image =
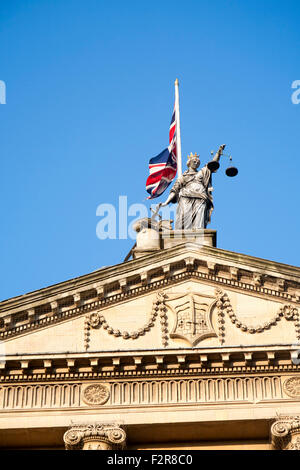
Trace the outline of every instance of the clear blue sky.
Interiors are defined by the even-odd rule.
[[[181,125],[183,157],[192,151],[199,153],[203,164],[209,159],[210,151],[225,142],[239,169],[239,176],[231,180],[224,175],[225,161],[214,179],[215,209],[210,227],[218,230],[218,244],[221,248],[299,266],[299,151],[300,105],[291,104],[292,82],[300,78],[299,60],[300,40],[300,1],[257,0],[115,1],[87,0],[2,0],[0,4],[0,77],[7,85],[7,105],[0,105],[1,219],[0,242],[0,299],[4,299],[85,274],[104,266],[121,262],[133,244],[132,240],[99,240],[96,236],[96,207],[103,202],[117,204],[119,195],[127,195],[129,204],[144,201],[149,159],[168,145],[168,130],[174,99],[174,81],[177,76],[180,81]]]

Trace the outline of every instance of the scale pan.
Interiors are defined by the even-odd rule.
[[[225,172],[227,176],[232,177],[236,176],[238,173],[238,169],[235,167],[228,167]]]
[[[207,163],[207,166],[210,171],[216,171],[220,166],[220,164],[216,161],[211,161]]]

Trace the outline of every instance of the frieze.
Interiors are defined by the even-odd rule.
[[[35,409],[57,409],[89,407],[95,407],[134,406],[185,404],[197,404],[205,406],[209,403],[237,402],[252,403],[274,400],[279,401],[287,400],[283,392],[282,380],[280,375],[251,375],[246,377],[241,375],[234,377],[162,377],[142,379],[116,380],[97,383],[58,383],[40,384],[0,385],[0,410],[21,409],[23,411]]]

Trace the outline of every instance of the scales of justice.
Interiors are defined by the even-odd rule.
[[[133,227],[137,233],[137,239],[136,243],[125,259],[125,262],[132,255],[135,259],[155,250],[159,250],[177,245],[182,241],[192,241],[201,245],[216,246],[216,231],[207,229],[207,226],[210,222],[213,209],[213,196],[212,175],[219,169],[221,156],[229,158],[230,164],[225,171],[226,176],[233,177],[238,174],[238,169],[232,165],[232,156],[224,154],[225,145],[221,145],[216,152],[211,151],[211,160],[200,168],[201,164],[198,153],[189,153],[187,160],[187,170],[182,173],[181,139],[180,131],[179,96],[179,84],[176,78],[175,85],[175,118],[176,128],[175,132],[176,142],[176,151],[173,157],[177,170],[177,178],[165,202],[160,202],[155,209],[150,208],[153,213],[151,217],[138,220]],[[158,212],[171,203],[177,203],[176,216],[174,230],[172,226],[172,220],[164,220]],[[165,166],[172,164],[172,157]]]
[[[201,162],[197,153],[188,155],[187,165],[188,169],[179,177],[173,186],[167,199],[164,203],[159,204],[153,214],[153,218],[157,215],[161,207],[164,207],[171,203],[177,202],[175,229],[180,230],[185,230],[206,229],[208,224],[211,220],[211,214],[213,210],[212,183],[212,174],[216,172],[220,166],[219,160],[224,151],[225,145],[221,145],[211,161],[210,161],[198,171]],[[236,176],[238,172],[237,167],[229,166],[225,172],[227,176],[232,177]],[[211,155],[215,154],[212,150]],[[229,156],[230,161],[233,159]]]

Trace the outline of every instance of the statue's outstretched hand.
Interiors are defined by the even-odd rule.
[[[167,199],[164,203],[160,203],[159,206],[160,207],[166,207],[170,202],[174,200],[175,195],[173,191],[171,191]]]

